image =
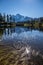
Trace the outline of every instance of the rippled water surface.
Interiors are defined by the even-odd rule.
[[[19,27],[14,27],[16,28],[12,28],[0,29],[0,65],[11,65],[9,64],[16,65],[43,65],[43,31],[37,30],[38,29],[34,30],[36,29],[27,28]]]
[[[39,49],[42,51],[43,51],[43,31],[35,30],[34,29],[32,30],[28,28],[24,28],[20,27],[21,28],[18,27],[14,28],[8,28],[7,30],[7,28],[3,30],[1,30],[2,32],[0,34],[0,41],[9,41],[10,44],[12,40],[12,44],[14,42],[20,42],[22,45],[22,43],[30,45],[34,48]]]

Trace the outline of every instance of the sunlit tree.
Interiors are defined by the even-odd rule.
[[[7,22],[9,22],[9,15],[7,13]]]
[[[3,22],[7,21],[6,20],[6,16],[4,12],[3,17]]]

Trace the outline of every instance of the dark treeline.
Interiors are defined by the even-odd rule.
[[[12,15],[7,15],[9,14],[5,15],[5,13],[3,14],[0,13],[0,22],[15,22],[15,19],[12,18]]]
[[[40,18],[33,18],[31,20],[23,21],[21,22],[19,21],[19,22],[16,22],[15,19],[12,15],[8,15],[9,14],[5,15],[5,13],[3,14],[0,13],[0,23],[2,23],[2,22],[8,22],[6,23],[7,26],[10,25],[10,26],[12,25],[12,26],[25,26],[25,27],[33,27],[33,28],[43,28],[43,17],[40,17]],[[9,23],[9,24],[7,24],[7,23]],[[0,25],[2,25],[0,24]],[[9,23],[10,22],[10,23]],[[13,23],[12,22],[13,22]]]
[[[6,22],[15,22],[15,18],[13,18],[13,17],[10,13],[10,15],[7,14],[6,16],[5,13],[3,14],[0,13],[0,22],[3,22],[1,21]],[[29,23],[27,22],[32,23],[38,22],[39,23],[43,23],[43,17],[39,17],[41,18],[32,18],[31,20],[25,21],[23,21]],[[23,22],[22,21],[22,23],[23,23]]]

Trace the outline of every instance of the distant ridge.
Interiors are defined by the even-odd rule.
[[[13,19],[15,19],[15,22],[20,22],[27,21],[31,21],[32,19],[32,18],[27,16],[23,16],[19,14],[15,14],[17,15],[12,15]]]

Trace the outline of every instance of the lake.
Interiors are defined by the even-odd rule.
[[[11,65],[9,64],[16,65],[43,65],[43,30],[41,29],[34,29],[23,27],[17,27],[13,28],[6,28],[0,29],[0,65]]]
[[[24,28],[24,27],[6,28],[6,29],[0,30],[2,32],[0,33],[0,41],[7,42],[3,44],[10,44],[11,43],[11,44],[17,43],[18,44],[18,43],[25,44],[25,45],[30,45],[32,48],[34,48],[40,51],[40,52],[43,52],[43,31],[37,30],[38,29]],[[8,43],[7,43],[8,42]]]

